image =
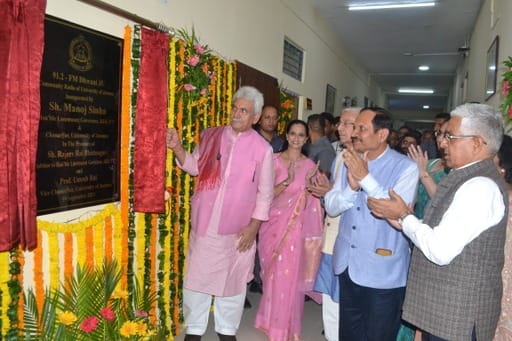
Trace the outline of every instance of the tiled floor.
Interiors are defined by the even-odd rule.
[[[237,336],[237,341],[266,341],[267,339],[264,333],[253,327],[253,324],[257,310],[259,300],[261,295],[248,291],[247,296],[252,305],[253,308],[245,309]],[[320,341],[325,340],[322,334],[321,306],[313,301],[305,302],[302,332],[302,341]],[[214,330],[213,319],[213,315],[210,315],[209,324],[206,334],[202,337],[202,341],[217,341],[218,338]],[[175,340],[182,341],[184,337],[183,333],[182,335],[176,337]]]

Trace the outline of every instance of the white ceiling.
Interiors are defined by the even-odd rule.
[[[387,97],[386,107],[391,110],[403,110],[416,111],[421,110],[422,105],[430,105],[430,110],[439,112],[449,109],[448,97],[453,85],[455,72],[465,53],[458,50],[466,47],[479,11],[484,0],[428,0],[437,2],[434,7],[428,7],[355,11],[348,11],[348,5],[369,3],[374,4],[406,2],[403,0],[310,0],[321,16],[325,18],[339,36],[342,45],[370,72],[373,79],[380,85]],[[398,93],[398,87],[417,87],[434,89],[434,95],[406,95]],[[419,65],[429,65],[431,70],[424,72],[417,70]],[[426,2],[427,0],[407,0],[407,2]]]

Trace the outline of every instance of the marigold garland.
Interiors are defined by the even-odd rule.
[[[2,335],[6,335],[10,327],[8,322],[7,309],[10,299],[7,283],[10,277],[9,269],[10,259],[10,252],[1,252],[0,255],[0,334],[0,338]]]
[[[60,264],[59,259],[60,251],[58,238],[58,234],[55,232],[51,232],[47,234],[48,240],[48,244],[47,251],[49,254],[49,264],[50,262],[49,271],[50,274],[49,279],[49,284],[51,289],[57,289],[60,284],[60,267],[57,265]]]
[[[77,241],[77,264],[81,266],[85,265],[87,261],[86,254],[86,235],[85,228],[81,230],[74,233]]]
[[[34,256],[33,267],[33,274],[34,290],[37,304],[39,311],[42,311],[43,305],[44,293],[43,270],[43,249],[41,246],[43,242],[42,228],[38,220],[38,234],[37,238],[39,245],[33,252]]]
[[[20,276],[22,269],[20,261],[21,253],[20,249],[11,249],[9,252],[9,279],[7,282],[8,292],[10,297],[10,301],[6,308],[9,326],[5,339],[9,341],[13,341],[18,340],[18,329],[20,325],[19,312],[19,303],[22,302],[23,290],[21,285]]]
[[[131,59],[132,73],[131,107],[130,116],[131,120],[130,133],[129,160],[129,169],[133,170],[134,166],[133,162],[134,148],[135,117],[139,75],[141,46],[140,41],[141,27],[137,24],[134,28],[134,32],[132,42],[132,55]],[[133,203],[134,183],[133,172],[130,171],[128,181],[129,197],[128,218],[127,261],[126,269],[127,267],[126,286],[129,292],[133,292],[134,270],[134,240],[136,236],[135,227],[135,214],[133,210]]]
[[[105,260],[108,262],[112,261],[113,257],[114,257],[113,252],[113,247],[112,243],[113,239],[113,235],[112,220],[110,216],[109,217],[105,217],[104,222],[104,237],[105,235],[104,250]]]
[[[94,268],[94,243],[93,228],[92,226],[88,226],[85,230],[85,241],[86,245],[85,252],[85,262],[88,267],[93,268]]]
[[[131,118],[130,113],[131,108],[130,104],[131,96],[131,57],[132,31],[130,26],[126,26],[124,34],[123,53],[122,81],[121,104],[121,136],[120,169],[120,191],[121,195],[120,200],[121,217],[123,226],[128,226],[128,217],[129,203],[128,199],[130,194],[129,189],[129,158],[130,136],[131,132],[130,125]],[[120,284],[126,287],[127,283],[126,268],[127,270],[128,256],[127,248],[128,242],[128,237],[126,233],[118,234],[120,226],[114,226],[118,228],[113,240],[117,242],[115,249],[115,258],[120,261],[122,270],[124,275],[121,279]]]
[[[67,232],[65,233],[64,234],[64,278],[71,278],[69,277],[73,275],[73,235],[71,232]],[[65,284],[67,284],[66,281]]]
[[[145,242],[144,228],[145,228],[145,213],[136,212],[135,215],[136,219],[135,220],[135,235],[134,240],[135,244],[134,251],[133,250],[135,260],[134,265],[134,271],[137,277],[137,278],[144,279],[144,274]]]
[[[151,214],[151,225],[152,227],[149,244],[149,259],[151,260],[149,277],[150,279],[149,286],[147,294],[156,292],[156,271],[157,273],[156,263],[157,259],[156,258],[157,224],[157,220],[158,214]],[[150,320],[152,324],[156,324],[156,308],[157,302],[154,302],[151,308]]]
[[[19,264],[19,272],[17,276],[17,280],[20,285],[21,288],[21,286],[24,281],[24,273],[25,261],[25,257],[23,253],[19,247],[18,249],[17,256],[17,260]],[[24,308],[24,295],[20,295],[18,304],[18,308],[17,315],[19,320],[18,327],[19,328],[23,328],[24,326],[23,316]]]
[[[100,267],[104,263],[105,257],[104,248],[107,242],[106,233],[105,222],[105,218],[93,226],[92,230],[93,230],[94,259],[94,263],[96,267]]]

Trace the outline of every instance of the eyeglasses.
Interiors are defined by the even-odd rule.
[[[446,140],[449,145],[452,141],[453,140],[459,139],[470,138],[479,137],[479,135],[451,135],[450,133],[446,132],[445,133],[439,132],[435,132],[435,135],[436,137],[441,139],[441,138]],[[487,144],[486,141],[483,141],[484,144]]]

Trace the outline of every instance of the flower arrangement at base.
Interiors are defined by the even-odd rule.
[[[506,132],[510,132],[512,129],[511,125],[512,119],[512,57],[509,56],[508,59],[503,62],[507,69],[503,75],[503,82],[502,95],[504,96],[504,100],[500,107],[501,110],[504,116],[504,120],[505,124]]]
[[[26,293],[24,311],[24,328],[21,335],[23,340],[67,340],[71,341],[90,340],[162,340],[167,338],[158,328],[150,322],[149,312],[156,299],[153,293],[144,292],[139,283],[134,283],[134,292],[130,294],[125,290],[120,289],[119,285],[122,273],[120,268],[116,262],[105,262],[102,268],[78,267],[75,276],[68,278],[60,290],[52,290],[45,293],[42,311],[38,311],[34,292],[30,290]]]

